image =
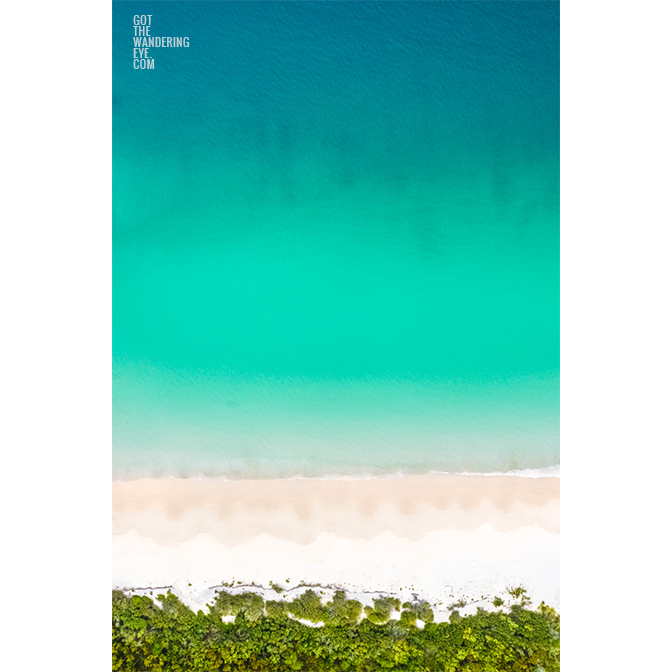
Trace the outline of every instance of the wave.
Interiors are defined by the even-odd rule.
[[[560,477],[560,464],[543,468],[527,469],[519,469],[506,471],[486,472],[460,472],[459,475],[474,476],[514,476],[527,478]],[[433,471],[429,473],[444,474],[453,472],[447,472]]]
[[[207,480],[232,481],[253,480],[297,480],[320,481],[354,481],[389,480],[428,475],[473,476],[497,476],[531,478],[560,478],[560,464],[542,468],[517,469],[505,471],[481,472],[455,472],[432,470],[425,472],[406,472],[399,470],[391,473],[377,474],[366,472],[351,474],[326,474],[319,476],[308,476],[301,474],[297,474],[286,477],[247,478],[233,478],[222,475],[215,476],[202,473],[185,477],[172,475],[152,476],[139,476],[139,478],[163,478],[198,481]],[[133,478],[114,476],[112,480],[136,480]]]

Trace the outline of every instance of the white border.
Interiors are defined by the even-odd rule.
[[[670,473],[669,408],[669,326],[670,126],[670,4],[663,2],[594,2],[562,0],[561,13],[561,394],[563,664],[566,670],[654,670],[665,666],[667,633],[667,577],[669,570],[667,481]]]
[[[2,367],[3,413],[0,444],[3,448],[2,529],[3,668],[14,670],[63,667],[74,670],[109,669],[111,658],[110,628],[111,398],[111,3],[102,1],[11,2],[3,4],[2,180],[0,266],[2,281]]]

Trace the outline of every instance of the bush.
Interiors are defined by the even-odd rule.
[[[257,621],[263,616],[264,610],[264,601],[262,597],[254,593],[247,592],[238,595],[230,594],[225,591],[221,591],[218,595],[213,606],[209,607],[211,615],[220,620],[222,617],[231,615],[237,616],[241,613],[248,621]]]
[[[128,597],[118,590],[112,594],[113,670],[152,672],[162,670],[188,670],[192,672],[300,671],[311,672],[394,670],[412,672],[535,672],[559,672],[560,618],[553,609],[542,603],[535,612],[519,604],[513,606],[510,613],[479,611],[476,615],[461,617],[454,611],[449,623],[427,623],[423,629],[413,627],[414,618],[428,606],[421,601],[406,607],[399,620],[388,620],[391,608],[399,609],[399,601],[392,598],[378,598],[366,618],[357,624],[362,605],[339,592],[324,606],[313,591],[308,590],[292,602],[266,602],[253,592],[234,596],[221,591],[207,615],[200,611],[196,614],[171,593],[159,597],[160,607],[147,597]],[[286,617],[287,612],[324,621],[323,627],[310,627]],[[374,623],[369,615],[373,614],[390,621],[384,625]],[[222,615],[235,615],[235,623],[222,623]]]
[[[366,606],[365,609],[366,618],[374,624],[383,624],[388,622],[390,618],[390,613],[392,609],[399,610],[401,607],[401,603],[399,599],[390,597],[382,597],[373,600],[374,606]]]
[[[407,602],[403,604],[403,608],[425,623],[432,623],[434,620],[434,615],[430,605],[427,601],[417,601],[413,603]]]

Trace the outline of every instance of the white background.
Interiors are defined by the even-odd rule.
[[[2,59],[0,244],[2,393],[0,441],[2,448],[2,581],[0,585],[3,670],[107,670],[110,665],[111,288],[111,2],[97,1],[12,2],[2,5]],[[669,1],[608,2],[562,0],[562,358],[563,662],[565,671],[668,669],[670,537],[670,256],[670,224],[671,14]]]

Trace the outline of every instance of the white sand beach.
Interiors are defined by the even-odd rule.
[[[300,582],[341,587],[367,603],[381,591],[410,600],[414,594],[433,603],[438,621],[447,619],[449,606],[462,599],[468,604],[460,613],[470,613],[509,586],[525,586],[535,607],[542,600],[559,609],[559,477],[527,478],[511,476],[426,475],[364,480],[286,479],[282,480],[228,481],[212,479],[147,479],[113,483],[113,587],[161,592],[168,586],[193,608],[203,608],[221,582],[255,583],[277,599],[270,582],[298,591]]]

